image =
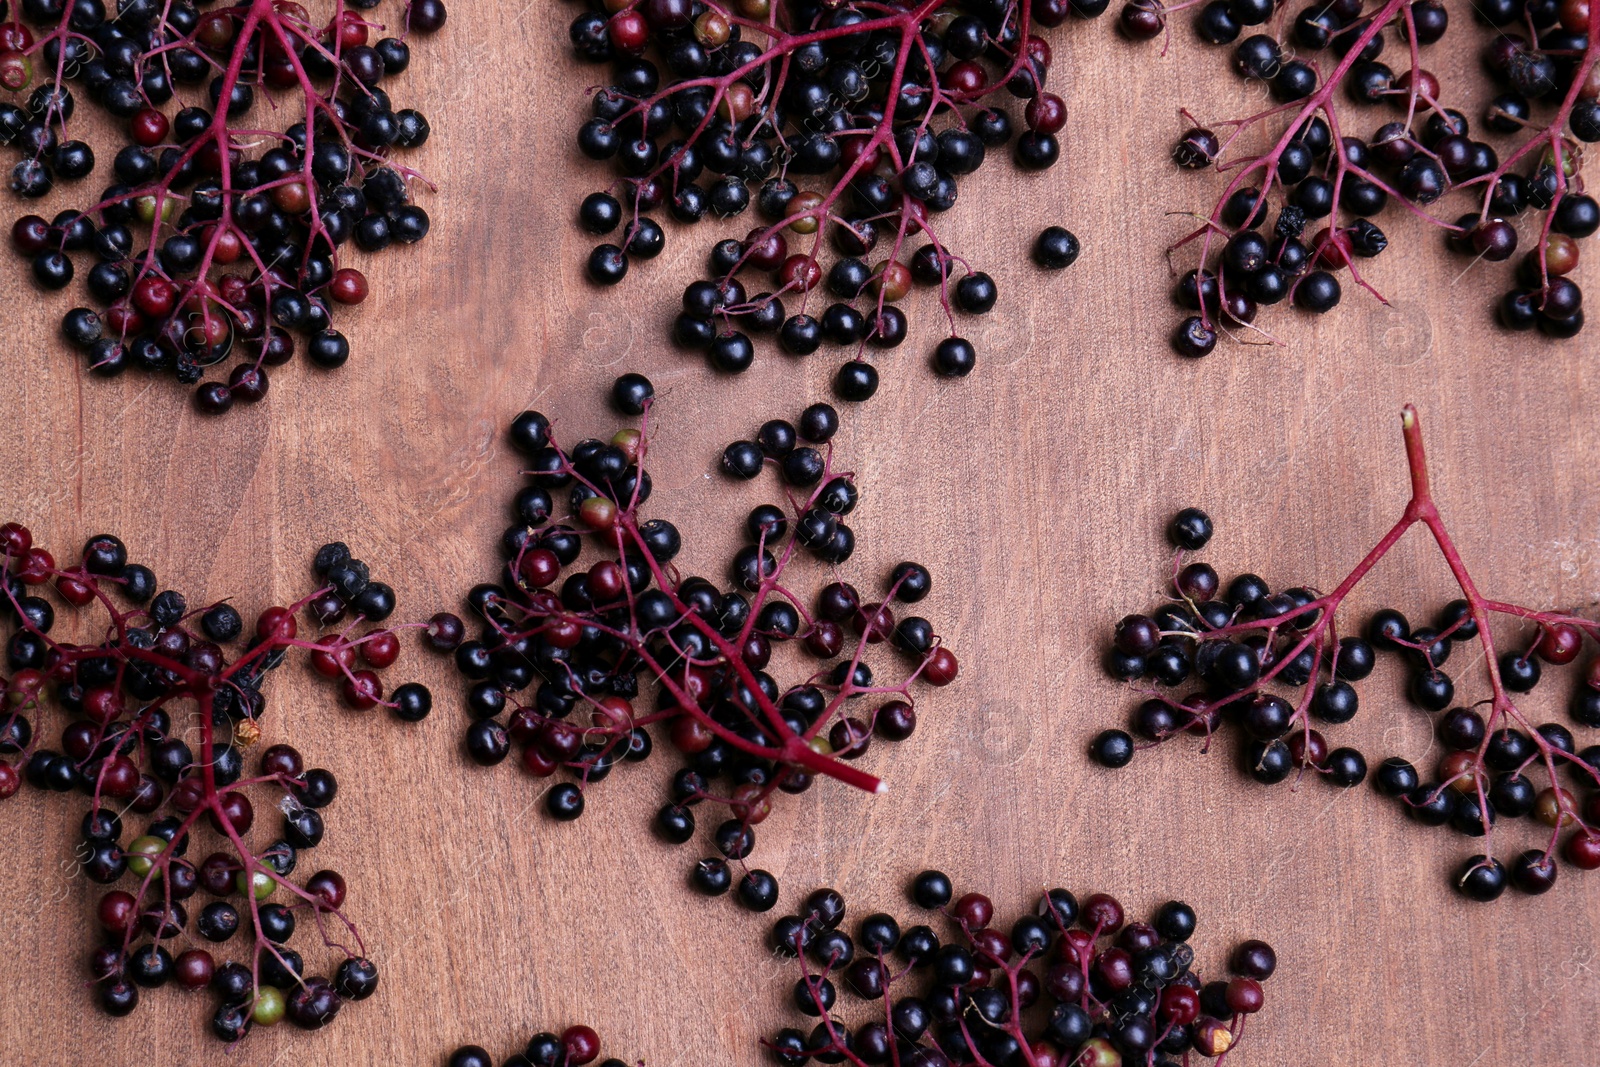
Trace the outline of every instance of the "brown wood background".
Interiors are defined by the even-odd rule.
[[[1593,1059],[1600,876],[1564,872],[1549,896],[1470,906],[1446,888],[1463,839],[1417,828],[1368,792],[1254,787],[1219,753],[1201,759],[1176,744],[1113,776],[1087,763],[1084,741],[1132,703],[1096,666],[1111,622],[1156,600],[1167,557],[1161,525],[1177,506],[1204,505],[1219,529],[1208,556],[1225,574],[1254,568],[1275,584],[1333,584],[1394,518],[1406,495],[1397,411],[1409,399],[1423,412],[1439,499],[1486,591],[1533,604],[1588,608],[1600,587],[1594,400],[1600,388],[1593,332],[1563,345],[1494,331],[1485,312],[1506,271],[1441,254],[1438,237],[1393,212],[1383,220],[1396,246],[1369,267],[1391,308],[1354,293],[1318,322],[1279,307],[1262,316],[1282,346],[1225,345],[1200,364],[1172,357],[1164,246],[1215,186],[1166,163],[1180,101],[1211,118],[1259,103],[1182,25],[1167,55],[1116,39],[1109,18],[1052,32],[1056,85],[1072,107],[1065,166],[1023,177],[1003,161],[963,185],[963,203],[939,221],[949,239],[999,281],[997,312],[963,329],[979,344],[981,370],[966,382],[938,381],[921,364],[940,327],[926,294],[912,301],[913,340],[885,358],[880,396],[849,416],[840,444],[866,487],[854,573],[870,579],[900,557],[926,561],[937,578],[927,609],[965,665],[960,684],[928,696],[916,738],[868,759],[892,787],[876,799],[829,787],[793,800],[759,831],[758,861],[780,877],[786,903],[816,884],[836,884],[857,908],[899,907],[908,875],[936,864],[1013,915],[1045,885],[1114,892],[1137,912],[1177,895],[1199,910],[1203,964],[1246,935],[1268,938],[1281,954],[1266,1013],[1238,1058],[1242,1064],[1572,1065]],[[664,343],[663,326],[713,231],[669,232],[668,252],[607,293],[585,284],[574,209],[601,177],[570,148],[585,86],[600,75],[567,58],[568,4],[460,4],[446,33],[420,47],[402,94],[428,111],[436,134],[418,164],[439,183],[427,242],[369,263],[375,296],[346,322],[355,355],[338,374],[284,367],[265,405],[206,421],[170,383],[91,380],[54,336],[71,294],[39,296],[14,258],[0,283],[7,340],[0,352],[0,519],[22,519],[58,554],[107,529],[191,598],[235,596],[247,613],[302,593],[313,547],[343,537],[399,590],[403,615],[421,619],[491,572],[517,465],[500,445],[503,424],[528,404],[560,416],[571,437],[611,427],[602,388],[623,369],[649,372],[660,390],[656,509],[695,537],[686,558],[712,568],[757,492],[711,475],[721,444],[825,394],[837,355],[793,361],[763,347],[755,370],[729,383]],[[598,786],[580,823],[556,826],[538,813],[536,788],[509,764],[487,773],[464,762],[457,690],[440,665],[410,650],[404,663],[437,688],[437,712],[416,728],[339,709],[298,669],[273,682],[266,740],[291,740],[343,785],[315,859],[350,878],[352,914],[385,970],[379,993],[320,1034],[260,1029],[229,1060],[204,1030],[212,999],[163,989],[123,1022],[99,1014],[84,983],[95,889],[64,874],[82,804],[24,792],[4,806],[0,874],[0,1063],[432,1063],[468,1039],[506,1056],[534,1031],[584,1021],[602,1030],[606,1052],[659,1067],[760,1063],[755,1039],[790,1018],[782,1003],[791,976],[763,960],[764,919],[691,896],[682,879],[693,852],[661,846],[644,831],[670,764],[662,758]],[[1337,734],[1379,757],[1425,754],[1430,733],[1388,663],[1363,691],[1363,715]],[[1388,599],[1424,612],[1450,596],[1448,577],[1427,544],[1411,540],[1354,599],[1351,622]],[[1050,222],[1071,226],[1086,249],[1070,272],[1045,276],[1025,261],[1031,236]],[[1431,62],[1450,86],[1463,84],[1480,31],[1462,24]],[[1562,718],[1565,678],[1527,702],[1540,718]]]

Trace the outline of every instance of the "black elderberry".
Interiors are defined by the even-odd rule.
[[[732,886],[732,875],[726,862],[719,858],[708,858],[698,862],[691,871],[690,882],[695,889],[706,896],[718,896],[727,892]]]
[[[1190,551],[1197,551],[1204,547],[1210,540],[1213,530],[1211,519],[1205,512],[1197,508],[1185,508],[1177,513],[1169,523],[1167,533],[1174,546]]]
[[[1407,690],[1409,698],[1418,706],[1429,711],[1441,710],[1450,704],[1454,695],[1453,681],[1443,672],[1436,669],[1417,670],[1412,674]]]
[[[1287,745],[1281,740],[1252,740],[1244,746],[1244,764],[1247,771],[1257,782],[1267,785],[1276,784],[1286,779],[1295,769],[1294,760]]]
[[[1501,654],[1498,663],[1502,682],[1507,689],[1513,692],[1529,692],[1539,683],[1542,670],[1539,659],[1532,655],[1509,651]]]
[[[834,392],[841,399],[851,402],[863,402],[869,399],[876,393],[879,383],[878,371],[870,364],[860,360],[851,360],[841,366],[833,381]]]
[[[622,414],[634,416],[643,415],[647,402],[654,396],[654,388],[649,379],[641,374],[629,372],[619,376],[613,384],[611,394],[612,404]]]
[[[550,789],[546,796],[546,806],[551,816],[559,821],[571,821],[581,817],[584,807],[583,791],[571,783],[560,783]]]
[[[1355,786],[1365,780],[1368,770],[1365,758],[1354,748],[1342,747],[1329,751],[1324,768],[1324,772],[1333,784],[1347,788]]]
[[[775,905],[778,895],[778,885],[776,880],[770,873],[763,870],[754,869],[747,872],[738,884],[737,893],[740,903],[751,911],[764,912],[771,910]]]
[[[587,270],[589,278],[598,284],[609,286],[617,284],[626,276],[628,269],[627,256],[618,245],[603,243],[594,248],[588,259]]]
[[[1465,861],[1454,878],[1454,884],[1461,894],[1471,900],[1485,902],[1493,901],[1503,894],[1509,880],[1504,866],[1497,860],[1489,856],[1475,855]]]
[[[1132,739],[1125,731],[1109,729],[1096,736],[1090,748],[1090,755],[1100,764],[1113,769],[1126,766],[1133,758],[1134,748]]]
[[[1071,266],[1077,259],[1080,253],[1080,245],[1076,236],[1064,228],[1057,226],[1050,226],[1041,231],[1035,241],[1033,248],[1033,258],[1036,264],[1046,269],[1057,270]]]

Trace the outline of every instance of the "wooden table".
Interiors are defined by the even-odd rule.
[[[1437,496],[1485,590],[1527,603],[1589,610],[1600,586],[1594,407],[1600,376],[1592,333],[1566,344],[1495,331],[1486,309],[1508,271],[1442,254],[1439,235],[1392,211],[1382,219],[1394,246],[1368,270],[1392,306],[1347,291],[1343,308],[1317,321],[1278,307],[1262,317],[1281,345],[1230,344],[1198,364],[1172,357],[1164,248],[1213,187],[1208,176],[1176,175],[1166,157],[1184,102],[1209,117],[1251,108],[1254,96],[1181,26],[1168,53],[1119,40],[1109,18],[1052,32],[1058,85],[1072,108],[1063,167],[1026,177],[1002,161],[966,183],[944,232],[998,280],[1001,305],[970,330],[981,369],[966,381],[939,381],[922,364],[940,327],[926,293],[911,300],[912,340],[886,359],[879,397],[847,416],[840,449],[865,486],[853,572],[871,580],[901,557],[925,561],[937,582],[925,606],[965,665],[959,684],[927,696],[917,737],[874,762],[892,788],[879,798],[823,787],[791,802],[759,829],[758,860],[781,879],[786,906],[816,884],[839,886],[855,908],[905,910],[901,886],[924,865],[991,894],[1008,921],[1047,884],[1116,894],[1137,913],[1177,895],[1200,912],[1200,964],[1215,967],[1235,940],[1256,935],[1276,945],[1282,965],[1240,1064],[1574,1065],[1593,1058],[1600,883],[1567,867],[1550,895],[1472,906],[1447,888],[1465,839],[1416,827],[1366,789],[1256,787],[1220,751],[1202,759],[1180,742],[1111,775],[1084,758],[1087,737],[1123,720],[1134,699],[1097,666],[1115,618],[1156,603],[1168,555],[1161,529],[1178,506],[1206,507],[1219,530],[1206,556],[1225,574],[1255,569],[1275,585],[1335,583],[1398,514],[1406,493],[1397,411],[1411,400],[1426,419]],[[791,360],[763,347],[751,373],[725,381],[665,342],[665,325],[712,232],[670,230],[667,252],[606,293],[585,283],[575,205],[602,177],[571,147],[584,87],[601,75],[568,59],[568,5],[459,5],[446,34],[420,47],[403,95],[428,110],[435,132],[418,165],[438,182],[428,240],[369,263],[374,297],[346,321],[355,354],[339,373],[284,367],[263,406],[206,420],[170,382],[92,380],[54,335],[70,294],[40,296],[15,259],[4,273],[7,341],[0,355],[0,509],[60,553],[107,529],[194,601],[233,595],[247,614],[306,592],[313,548],[344,538],[398,589],[404,616],[424,617],[491,573],[518,466],[501,442],[507,419],[527,405],[560,415],[571,436],[611,429],[603,389],[623,370],[647,371],[660,390],[656,509],[690,535],[686,561],[716,567],[760,492],[712,473],[722,444],[824,396],[838,356]],[[657,1066],[763,1063],[755,1041],[788,1021],[788,972],[764,958],[765,919],[690,894],[683,875],[693,857],[646,834],[671,763],[660,758],[598,786],[580,823],[555,825],[540,812],[537,786],[508,765],[486,773],[463,759],[456,683],[441,663],[406,654],[441,706],[414,728],[340,709],[297,667],[272,684],[266,740],[290,739],[343,783],[315,861],[349,877],[351,910],[384,970],[379,993],[320,1034],[257,1030],[231,1060],[205,1031],[212,998],[163,989],[122,1022],[101,1015],[84,984],[95,888],[65,875],[83,804],[24,791],[5,805],[0,1062],[425,1063],[470,1039],[506,1056],[534,1031],[584,1021],[601,1029],[607,1053]],[[1401,699],[1401,671],[1387,660],[1363,691],[1364,713],[1336,736],[1379,757],[1428,751],[1428,721]],[[1351,621],[1388,602],[1426,614],[1452,595],[1448,574],[1417,533],[1353,597]],[[1069,272],[1045,275],[1026,262],[1032,235],[1051,222],[1076,230],[1085,252]],[[1465,76],[1479,31],[1463,26],[1432,65],[1448,82]],[[1564,719],[1566,678],[1526,702],[1538,719]]]

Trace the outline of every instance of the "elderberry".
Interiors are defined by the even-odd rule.
[[[512,759],[533,778],[560,778],[545,791],[545,809],[555,820],[577,820],[612,772],[663,752],[680,767],[652,829],[666,843],[693,841],[702,821],[720,857],[742,862],[752,854],[761,824],[784,795],[803,792],[824,775],[869,789],[877,783],[862,757],[915,732],[914,684],[949,685],[959,676],[959,664],[927,618],[899,613],[936,593],[929,569],[911,560],[897,564],[869,591],[832,579],[821,584],[816,611],[803,612],[789,599],[803,590],[786,570],[797,554],[842,567],[855,551],[850,519],[861,497],[853,475],[839,472],[834,450],[841,419],[831,404],[812,404],[795,419],[768,419],[752,435],[725,447],[718,465],[726,476],[756,492],[769,466],[779,484],[740,505],[732,523],[745,540],[712,578],[667,568],[683,545],[677,527],[641,515],[651,498],[647,430],[624,427],[605,440],[558,441],[547,417],[525,412],[511,424],[512,442],[533,469],[511,504],[517,522],[499,538],[504,560],[495,576],[467,592],[467,606],[483,626],[470,640],[454,615],[444,644],[466,680],[465,754],[474,762],[489,767]],[[732,871],[718,858],[692,866],[689,881],[707,895],[723,895],[738,881],[736,900],[758,910],[771,906],[777,883],[766,872]],[[616,407],[643,412],[661,400],[641,375],[622,375],[610,390]],[[812,665],[786,690],[767,672],[782,644],[791,642]],[[559,488],[569,493],[578,528],[553,522]],[[331,548],[323,562],[331,580],[354,563]],[[718,299],[710,283],[686,296],[688,304]],[[857,643],[902,665],[857,658]],[[881,691],[876,710],[856,703],[863,690]]]
[[[617,284],[632,261],[657,255],[665,236],[653,213],[665,207],[679,223],[756,214],[742,238],[724,237],[711,245],[707,278],[689,284],[672,335],[683,347],[702,352],[717,371],[737,375],[753,364],[752,334],[776,331],[784,351],[803,356],[822,346],[892,348],[909,332],[901,302],[915,284],[939,286],[941,300],[968,313],[987,313],[998,296],[992,279],[978,270],[947,285],[951,255],[935,235],[934,217],[957,206],[964,180],[1009,142],[1015,164],[1026,171],[1049,168],[1059,160],[1067,106],[1047,86],[1052,54],[1044,37],[1021,35],[1021,27],[1059,26],[1067,5],[1035,5],[1021,21],[999,10],[977,15],[956,4],[884,15],[848,3],[838,8],[797,9],[784,19],[731,24],[722,11],[692,12],[672,2],[670,17],[650,7],[605,15],[585,10],[570,25],[570,40],[580,61],[611,65],[576,132],[579,150],[618,173],[617,192],[591,192],[576,213],[584,231],[613,238],[589,252],[588,276],[598,284]],[[1063,229],[1051,228],[1035,250],[1040,265],[1057,270],[1077,257],[1077,241]],[[874,391],[856,358],[834,382],[840,399],[864,400]],[[989,100],[1003,86],[1021,101],[1025,133],[1013,138],[1014,118]],[[962,120],[937,132],[926,128],[925,117],[949,109]],[[1095,17],[1106,8],[1101,0],[1072,4],[1078,17]],[[840,301],[825,307],[805,307],[823,286]],[[770,278],[763,292],[747,293],[740,278]],[[885,24],[876,32],[849,30],[870,18]],[[844,135],[853,131],[879,133],[873,142]]]
[[[96,169],[96,151],[65,134],[78,100],[92,101],[119,121],[124,142],[111,157],[111,182],[93,196],[94,213],[62,212],[51,222],[30,214],[17,221],[13,240],[40,288],[53,291],[71,283],[80,254],[95,257],[82,271],[96,311],[74,307],[62,321],[62,332],[95,377],[114,378],[133,368],[193,386],[196,409],[214,416],[265,398],[269,372],[302,350],[313,366],[336,368],[349,357],[349,341],[331,325],[333,309],[363,303],[371,288],[363,270],[340,263],[350,242],[367,253],[416,242],[428,234],[429,217],[411,198],[417,176],[395,158],[428,142],[432,128],[420,110],[395,106],[389,94],[410,62],[411,45],[393,36],[368,44],[376,23],[342,11],[321,27],[308,27],[287,8],[269,6],[242,24],[231,12],[198,12],[192,4],[123,6],[111,19],[96,0],[62,20],[59,3],[24,3],[0,44],[0,80],[16,90],[33,85],[28,108],[0,112],[0,140],[20,150],[10,186],[22,198],[45,196],[57,183],[82,181]],[[445,22],[442,0],[395,2],[393,23],[405,20],[419,33],[437,31]],[[305,107],[287,108],[279,126],[259,99],[264,84],[300,93]],[[168,107],[176,92],[203,85],[188,107]],[[337,42],[337,47],[278,48],[279,40]],[[222,380],[201,381],[216,366]]]

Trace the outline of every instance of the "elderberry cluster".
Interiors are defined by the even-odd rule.
[[[1455,706],[1435,720],[1435,735],[1443,750],[1432,776],[1421,775],[1412,762],[1397,756],[1386,759],[1375,772],[1374,785],[1381,794],[1399,800],[1409,817],[1424,826],[1445,826],[1468,837],[1485,837],[1501,819],[1527,819],[1548,830],[1548,847],[1523,850],[1505,864],[1484,853],[1469,857],[1457,872],[1454,884],[1467,897],[1485,902],[1498,898],[1509,884],[1528,894],[1542,894],[1554,886],[1558,871],[1557,854],[1579,870],[1600,870],[1600,742],[1580,749],[1572,730],[1558,722],[1544,722],[1529,732],[1509,724],[1493,730],[1475,707]],[[1448,608],[1436,627],[1412,627],[1404,615],[1391,608],[1376,613],[1369,624],[1369,637],[1376,646],[1397,650],[1429,666],[1448,658],[1451,643],[1475,638],[1476,624]],[[1497,663],[1502,684],[1512,693],[1528,693],[1539,683],[1545,666],[1574,663],[1583,648],[1583,634],[1576,625],[1558,624],[1542,626],[1531,646],[1504,652]],[[1571,696],[1568,713],[1575,726],[1600,729],[1600,657],[1590,659]],[[1418,693],[1414,675],[1412,699],[1434,712],[1451,702],[1428,688]],[[1535,781],[1542,775],[1549,784],[1542,788]]]
[[[540,1032],[530,1038],[525,1048],[501,1061],[500,1067],[580,1067],[595,1060],[600,1053],[600,1038],[593,1029],[584,1025],[573,1025],[559,1035],[549,1032]],[[446,1062],[446,1067],[494,1067],[494,1058],[479,1045],[465,1045],[453,1050]],[[600,1067],[627,1067],[623,1060],[609,1058],[601,1062]]]
[[[1213,349],[1220,329],[1251,330],[1260,307],[1286,301],[1320,314],[1341,302],[1343,272],[1366,289],[1358,261],[1384,253],[1389,239],[1375,221],[1394,197],[1419,214],[1457,189],[1472,210],[1452,220],[1428,216],[1444,229],[1449,247],[1469,257],[1496,263],[1510,259],[1531,228],[1533,247],[1522,256],[1515,289],[1499,303],[1499,321],[1515,330],[1537,327],[1551,338],[1573,337],[1583,325],[1582,292],[1568,276],[1578,267],[1578,241],[1600,230],[1600,206],[1583,189],[1580,143],[1600,140],[1600,40],[1591,40],[1588,0],[1504,0],[1474,9],[1487,34],[1483,67],[1496,84],[1485,93],[1481,121],[1491,139],[1474,139],[1467,115],[1443,104],[1440,78],[1403,56],[1408,68],[1398,72],[1380,59],[1391,28],[1402,49],[1423,48],[1443,38],[1451,19],[1440,0],[1388,0],[1364,12],[1362,0],[1319,0],[1298,12],[1288,41],[1268,33],[1240,34],[1271,19],[1272,0],[1212,0],[1198,10],[1197,33],[1212,44],[1232,44],[1232,69],[1269,90],[1277,106],[1245,119],[1191,126],[1172,152],[1178,166],[1199,171],[1214,164],[1233,175],[1205,226],[1173,247],[1199,243],[1201,263],[1182,278],[1175,295],[1179,305],[1199,313],[1182,321],[1173,341],[1180,354],[1202,357]],[[1338,88],[1351,108],[1389,103],[1394,114],[1365,138],[1353,134],[1357,118],[1334,104]],[[1124,11],[1124,28],[1133,22],[1159,33],[1159,3],[1133,0]],[[1236,140],[1257,129],[1270,131],[1271,147],[1258,154],[1229,151]],[[1530,209],[1543,214],[1520,235],[1516,220]],[[1281,205],[1270,231],[1263,228],[1275,197]]]
[[[1178,900],[1160,906],[1150,922],[1128,921],[1117,899],[1097,892],[1080,902],[1068,889],[1051,889],[1004,933],[990,898],[975,892],[955,898],[950,878],[932,870],[917,875],[909,890],[917,907],[943,916],[945,935],[920,920],[906,925],[883,911],[861,918],[854,939],[844,931],[845,900],[835,889],[816,889],[797,913],[777,920],[770,942],[778,956],[798,960],[802,974],[792,988],[793,1007],[817,1022],[807,1031],[788,1027],[766,1043],[785,1067],[797,1067],[808,1062],[935,1067],[975,1063],[1004,1067],[1132,1066],[1169,1067],[1188,1062],[1191,1051],[1220,1062],[1240,1043],[1246,1019],[1264,1009],[1263,983],[1277,968],[1276,954],[1264,941],[1245,941],[1231,954],[1232,980],[1205,982],[1194,968],[1195,911]]]
[[[0,23],[0,83],[25,102],[0,104],[0,142],[21,149],[10,186],[23,199],[43,197],[58,179],[80,181],[94,170],[95,152],[66,134],[79,98],[88,98],[121,123],[124,139],[112,159],[113,180],[87,207],[15,220],[11,241],[41,288],[60,291],[74,282],[78,253],[92,259],[82,282],[91,303],[66,312],[61,331],[98,377],[117,377],[132,366],[195,386],[210,367],[239,358],[227,379],[197,385],[196,404],[210,414],[264,398],[270,368],[285,364],[299,348],[316,367],[337,368],[349,358],[350,342],[331,322],[334,306],[363,303],[370,288],[361,270],[341,264],[340,249],[352,240],[364,253],[416,242],[429,231],[429,215],[410,200],[415,173],[390,161],[394,150],[420,147],[431,131],[421,111],[394,107],[385,86],[411,63],[405,29],[431,32],[445,23],[441,0],[411,0],[395,12],[406,25],[369,43],[387,28],[362,12],[379,0],[339,4],[336,17],[319,24],[294,0],[253,0],[203,11],[191,1],[113,0],[110,10],[99,0],[22,0],[22,21]],[[288,116],[283,131],[259,129],[276,111]],[[291,107],[271,98],[293,93]]]
[[[529,480],[512,500],[511,522],[502,539],[503,568],[496,582],[477,585],[466,596],[481,633],[455,647],[456,667],[468,678],[466,752],[481,766],[499,765],[517,748],[522,770],[540,780],[562,771],[575,780],[553,785],[545,794],[546,809],[558,821],[579,818],[587,791],[624,763],[646,760],[656,748],[655,726],[683,763],[655,825],[661,838],[685,844],[696,834],[696,807],[706,801],[729,811],[713,833],[718,852],[693,867],[691,881],[703,894],[720,896],[734,885],[728,861],[743,862],[779,794],[804,792],[819,773],[871,791],[879,780],[855,766],[877,738],[901,741],[915,730],[914,682],[943,686],[955,680],[959,664],[924,617],[896,617],[895,603],[912,605],[929,594],[932,578],[923,566],[902,562],[887,577],[883,599],[870,602],[845,580],[822,581],[814,607],[800,600],[804,553],[827,565],[842,565],[854,552],[855,536],[844,520],[858,504],[855,476],[834,469],[831,440],[838,426],[837,411],[820,403],[805,410],[797,425],[777,419],[762,426],[758,440],[728,447],[723,465],[731,475],[750,480],[769,467],[783,476],[779,502],[755,506],[742,522],[749,542],[724,563],[731,586],[678,569],[682,538],[672,522],[639,514],[652,494],[644,426],[561,447],[546,416],[526,411],[511,426],[511,442],[526,460]],[[612,399],[625,414],[645,415],[654,404],[648,379],[628,373],[617,380]],[[777,646],[793,643],[808,657],[798,682],[784,690],[766,670]],[[765,871],[750,871],[740,883],[739,900],[760,911],[773,905],[777,883]],[[905,664],[900,681],[884,681],[866,660],[867,651],[888,642]]]
[[[1408,667],[1407,698],[1412,707],[1436,717],[1433,730],[1443,752],[1431,777],[1398,755],[1383,760],[1371,777],[1376,792],[1399,800],[1407,814],[1424,826],[1446,826],[1471,839],[1489,836],[1500,820],[1528,818],[1550,830],[1547,847],[1524,850],[1508,867],[1483,854],[1468,858],[1454,882],[1472,900],[1493,900],[1511,883],[1527,893],[1544,893],[1557,878],[1557,852],[1580,870],[1600,869],[1600,742],[1581,749],[1570,728],[1552,721],[1531,728],[1505,695],[1529,693],[1540,680],[1544,665],[1570,665],[1582,652],[1585,633],[1596,638],[1595,624],[1528,613],[1539,622],[1533,637],[1498,654],[1495,677],[1506,701],[1490,700],[1487,714],[1458,700],[1454,681],[1444,668],[1457,645],[1483,639],[1479,619],[1466,598],[1445,603],[1430,625],[1414,625],[1399,611],[1388,607],[1373,613],[1362,636],[1336,637],[1331,616],[1339,601],[1301,586],[1274,593],[1260,576],[1240,573],[1223,588],[1209,563],[1190,562],[1174,569],[1173,598],[1147,614],[1126,615],[1117,625],[1104,664],[1113,677],[1150,687],[1150,695],[1133,710],[1130,732],[1112,728],[1095,737],[1091,754],[1106,767],[1125,767],[1139,747],[1190,734],[1209,740],[1228,723],[1241,734],[1240,763],[1253,779],[1268,786],[1309,773],[1342,787],[1357,786],[1369,776],[1366,757],[1352,747],[1330,747],[1321,729],[1350,722],[1361,707],[1356,685],[1372,673],[1380,652],[1398,656]],[[1570,716],[1578,727],[1600,728],[1600,659],[1594,657],[1571,698]],[[1181,552],[1198,551],[1211,537],[1211,520],[1192,507],[1177,514],[1168,530]]]
[[[345,1001],[370,996],[378,975],[342,910],[348,887],[338,872],[320,869],[298,884],[290,877],[325,837],[325,812],[339,790],[333,773],[306,764],[296,747],[278,742],[261,751],[255,776],[245,776],[246,756],[261,739],[268,706],[265,683],[293,649],[305,650],[317,672],[338,679],[347,706],[368,709],[384,699],[378,672],[396,662],[400,649],[395,631],[379,628],[354,634],[365,623],[381,623],[394,609],[393,593],[341,544],[325,547],[316,561],[329,583],[294,606],[266,608],[251,626],[226,600],[194,609],[178,590],[160,590],[153,570],[131,562],[121,540],[103,533],[88,540],[76,565],[62,567],[19,523],[0,525],[0,619],[10,626],[0,698],[0,799],[14,795],[23,780],[42,790],[83,793],[89,800],[76,867],[92,882],[112,887],[98,901],[95,915],[104,937],[88,961],[100,1006],[113,1017],[132,1013],[144,992],[174,982],[187,990],[209,987],[219,995],[211,1029],[226,1042],[285,1019],[310,1030],[331,1022]],[[96,608],[106,617],[94,643],[78,644],[53,637],[62,608],[84,614]],[[315,977],[290,942],[297,929],[338,952],[330,977]],[[389,704],[403,719],[421,717],[432,701],[427,689],[414,683],[397,687]],[[247,843],[258,811],[281,815],[275,838],[263,848]],[[314,641],[299,635],[299,610],[323,626],[347,625]],[[66,716],[57,750],[49,747],[44,716],[52,707]],[[196,938],[211,946],[235,945],[236,961],[218,963],[214,948],[180,947]],[[206,839],[216,847],[199,862],[187,858],[192,844]]]
[[[907,337],[907,317],[898,305],[917,283],[938,289],[952,329],[931,355],[937,374],[968,375],[977,360],[973,344],[956,334],[952,305],[964,314],[986,314],[999,299],[995,281],[951,252],[933,232],[932,218],[956,205],[960,181],[1008,142],[1018,166],[1039,171],[1057,163],[1066,105],[1044,87],[1051,62],[1050,45],[1030,30],[1102,13],[1107,0],[967,0],[892,8],[867,3],[802,0],[652,0],[620,9],[596,2],[571,24],[572,45],[583,60],[612,63],[613,83],[593,94],[592,117],[579,129],[578,146],[590,159],[612,162],[619,181],[583,200],[578,219],[585,230],[600,237],[621,229],[620,243],[601,243],[588,256],[588,275],[600,285],[621,282],[632,260],[653,259],[665,245],[665,230],[651,213],[664,207],[681,224],[741,216],[754,204],[761,221],[743,236],[713,243],[706,277],[687,285],[673,335],[724,373],[742,373],[755,359],[753,335],[776,334],[784,352],[807,356],[827,342],[852,352],[834,380],[838,397],[858,402],[872,396],[880,379],[865,350],[895,348]],[[1025,103],[1026,130],[1016,137],[1012,115],[986,100],[1002,86]],[[824,285],[833,302],[814,312],[813,292]],[[1077,254],[1074,240],[1069,255],[1054,254],[1052,266],[1065,266]],[[837,257],[824,269],[824,237]]]
[[[271,745],[262,753],[257,777],[241,783],[239,747],[217,749],[207,784],[191,762],[180,765],[182,740],[151,740],[160,780],[172,785],[171,814],[148,822],[142,834],[123,827],[126,818],[158,811],[142,796],[120,811],[98,806],[85,815],[81,851],[84,872],[96,883],[124,886],[103,893],[94,909],[104,940],[89,956],[89,971],[101,1009],[117,1018],[133,1012],[146,992],[172,983],[185,990],[209,989],[217,996],[210,1029],[221,1041],[237,1042],[255,1026],[272,1026],[286,1019],[301,1029],[317,1030],[331,1023],[346,1002],[370,997],[378,982],[377,966],[357,951],[344,950],[329,978],[309,972],[303,954],[288,946],[299,928],[338,948],[338,936],[354,932],[341,912],[348,891],[344,877],[330,868],[316,871],[299,886],[289,879],[308,851],[318,846],[324,834],[323,809],[334,800],[338,784],[330,771],[305,767],[300,753],[290,745]],[[253,828],[254,806],[240,787],[253,784],[281,791],[285,812],[281,836],[256,852],[241,852],[239,842]],[[205,830],[185,809],[206,789],[222,789],[207,825],[222,846],[197,863],[186,858],[192,838]],[[229,945],[242,959],[217,960]],[[180,947],[196,938],[207,947]],[[242,946],[237,936],[242,929],[251,932]],[[212,899],[202,905],[193,899],[201,893]]]

